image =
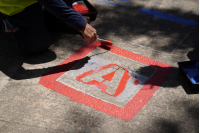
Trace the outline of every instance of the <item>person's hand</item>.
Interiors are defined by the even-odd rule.
[[[97,39],[97,35],[96,31],[92,26],[87,23],[86,24],[86,25],[84,29],[80,30],[80,31],[82,35],[81,36],[82,40],[88,42],[92,43],[96,41]]]

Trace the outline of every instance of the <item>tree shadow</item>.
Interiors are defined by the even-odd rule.
[[[179,68],[171,67],[163,67],[153,65],[142,67],[136,71],[138,72],[136,73],[143,73],[150,70],[152,67],[158,69],[155,71],[154,75],[157,76],[159,76],[161,80],[162,79],[164,78],[165,80],[161,85],[160,82],[155,81],[151,82],[147,82],[144,84],[149,84],[151,86],[160,86],[164,88],[168,88],[170,87],[175,88],[179,86],[182,86],[184,90],[187,94],[199,94],[199,89],[196,89],[189,85],[191,84],[188,83],[188,79],[180,72]],[[169,75],[165,73],[170,71],[168,70],[171,69],[172,69],[170,73],[169,74]],[[158,71],[159,71],[159,73],[155,72]]]
[[[92,112],[85,109],[83,110],[80,106],[78,107],[74,106],[74,107],[70,109],[68,113],[69,113],[72,118],[73,121],[72,122],[76,124],[76,125],[81,128],[75,130],[77,131],[75,132],[88,133],[96,131],[97,128],[100,128],[104,120],[103,118],[97,115],[92,114]],[[65,129],[65,132],[69,132],[69,130],[67,129]]]
[[[181,119],[180,117],[177,121],[177,118],[172,119],[168,118],[167,119],[157,118],[156,119],[152,124],[153,130],[149,131],[149,133],[182,133],[183,131],[186,132],[193,132],[198,133],[199,131],[199,107],[197,103],[196,104],[192,104],[189,102],[183,101],[174,104],[173,102],[168,105],[169,107],[177,110],[181,109],[183,110],[179,111],[185,115],[181,115]],[[191,120],[188,120],[189,119]]]
[[[199,60],[199,50],[200,49],[196,48],[195,49],[189,52],[188,52],[187,56],[190,60],[191,61],[195,60]]]

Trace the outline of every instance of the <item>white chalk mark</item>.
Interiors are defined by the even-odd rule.
[[[192,31],[195,27],[193,27],[189,32],[183,39],[182,41],[181,39],[181,41],[172,52],[171,54],[173,54],[173,53],[180,45],[188,36]]]

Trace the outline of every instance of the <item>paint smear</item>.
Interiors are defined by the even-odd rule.
[[[138,85],[140,82],[141,81],[137,80],[137,76],[135,76],[135,78],[134,85]]]

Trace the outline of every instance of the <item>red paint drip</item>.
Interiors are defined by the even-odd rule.
[[[141,81],[137,80],[137,76],[135,76],[135,78],[134,85],[138,85],[140,82]]]

